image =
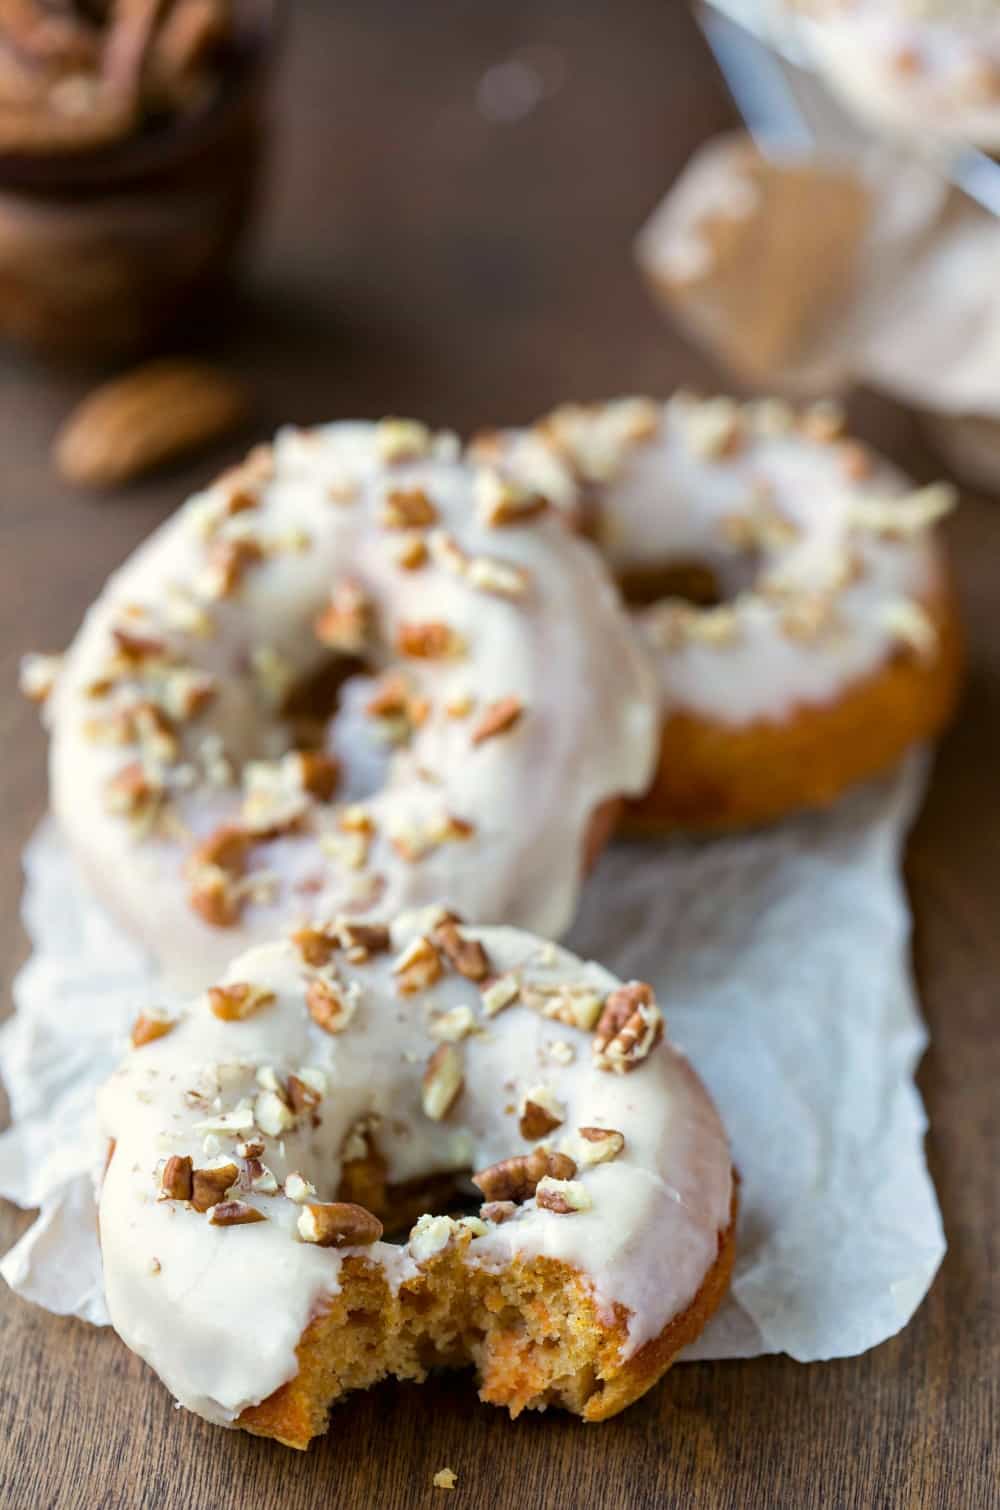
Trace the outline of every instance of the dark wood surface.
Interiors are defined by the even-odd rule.
[[[929,1153],[951,1247],[935,1286],[906,1332],[864,1357],[802,1367],[784,1358],[682,1367],[624,1416],[596,1428],[554,1414],[515,1422],[477,1403],[468,1378],[381,1389],[337,1409],[330,1434],[304,1457],[176,1412],[162,1386],[115,1338],[0,1295],[0,1506],[13,1510],[66,1506],[234,1510],[245,1507],[401,1507],[448,1503],[430,1479],[446,1463],[459,1473],[455,1505],[617,1510],[621,1507],[997,1506],[997,1166],[1000,805],[1000,503],[970,500],[951,531],[972,650],[970,684],[961,719],[942,749],[931,794],[910,848],[909,873],[917,921],[916,966],[934,1041],[920,1074],[931,1122]],[[730,120],[729,107],[680,0],[465,1],[320,0],[299,10],[282,72],[272,191],[252,264],[250,294],[222,331],[203,340],[247,368],[258,391],[260,433],[285,420],[412,412],[460,427],[525,418],[559,398],[667,388],[709,376],[653,314],[629,260],[631,236],[696,142]],[[34,715],[11,694],[17,657],[24,649],[62,646],[108,571],[157,520],[226,457],[220,455],[109,499],[74,496],[56,481],[46,459],[52,428],[85,383],[0,363],[0,709],[0,935],[5,983],[25,952],[17,917],[20,849],[45,805],[44,746]],[[561,86],[520,122],[492,124],[476,107],[483,72],[528,45]],[[859,426],[924,477],[934,467],[910,421],[882,402],[858,405]],[[0,1241],[12,1239],[28,1219],[8,1208],[0,1220]]]

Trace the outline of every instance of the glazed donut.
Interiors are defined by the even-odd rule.
[[[285,431],[169,519],[109,580],[60,668],[49,703],[51,802],[58,820],[103,897],[172,976],[195,987],[214,977],[236,950],[272,937],[310,910],[380,917],[432,901],[461,905],[466,916],[562,932],[572,918],[586,848],[599,848],[617,799],[645,787],[655,754],[655,691],[614,588],[589,545],[566,543],[564,529],[539,500],[460,454],[456,439],[407,420]],[[346,725],[327,700],[317,717],[316,690],[333,667],[367,665],[379,679],[345,688]],[[386,761],[355,750],[368,730],[394,747]]]
[[[796,19],[809,51],[829,83],[857,113],[879,127],[899,134],[974,144],[991,151],[1000,150],[1000,14],[993,0],[795,0]]]
[[[99,1095],[99,1118],[110,1152],[100,1195],[100,1235],[108,1309],[119,1336],[149,1363],[181,1404],[205,1417],[302,1447],[324,1429],[332,1403],[386,1376],[421,1380],[431,1366],[475,1364],[483,1400],[518,1412],[557,1404],[590,1420],[605,1420],[645,1392],[703,1326],[725,1293],[732,1261],[735,1188],[726,1136],[706,1091],[685,1058],[666,1043],[654,993],[525,933],[506,928],[464,928],[440,908],[381,927],[341,918],[247,953],[175,1018],[141,1016],[133,1032],[133,1050]],[[456,1217],[431,1211],[469,1175],[479,1214]],[[402,1246],[382,1241],[383,1226],[403,1230],[422,1212]]]
[[[828,404],[797,413],[777,400],[745,404],[678,394],[664,405],[647,399],[560,408],[528,432],[505,432],[478,440],[476,450],[524,482],[562,466],[562,484],[547,483],[551,495],[596,538],[635,609],[635,622],[659,675],[663,714],[658,772],[650,790],[631,807],[631,823],[638,828],[725,829],[768,822],[794,810],[825,805],[853,784],[891,767],[912,744],[938,733],[953,708],[959,680],[959,632],[946,568],[930,529],[952,504],[952,490],[941,485],[914,491],[885,463],[842,432],[842,416]]]

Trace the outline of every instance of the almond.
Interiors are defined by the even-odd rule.
[[[247,410],[247,394],[238,380],[210,366],[181,359],[153,361],[97,388],[72,412],[56,438],[54,453],[57,470],[66,481],[89,488],[118,486],[174,458],[219,439],[240,421]]]

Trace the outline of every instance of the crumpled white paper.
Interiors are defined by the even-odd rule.
[[[615,844],[590,882],[569,945],[622,975],[651,981],[666,1012],[669,1032],[689,1054],[719,1103],[743,1180],[737,1257],[731,1297],[687,1357],[719,1358],[783,1351],[802,1361],[859,1353],[892,1335],[907,1322],[932,1281],[945,1249],[940,1215],[923,1156],[924,1112],[911,1076],[927,1040],[912,990],[908,958],[910,922],[899,866],[902,841],[924,785],[919,759],[891,781],[854,795],[829,814],[797,820],[758,835],[693,844]],[[0,1033],[0,1067],[11,1095],[14,1125],[0,1140],[0,1194],[42,1214],[0,1264],[0,1273],[18,1294],[50,1309],[105,1324],[92,1178],[98,1159],[92,1092],[115,1064],[138,1009],[164,999],[147,961],[88,897],[51,822],[44,823],[26,851],[25,921],[36,951],[15,982],[16,1015]]]

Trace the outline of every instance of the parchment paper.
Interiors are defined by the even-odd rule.
[[[719,1103],[742,1177],[742,1207],[732,1296],[688,1356],[715,1359],[783,1351],[802,1361],[859,1353],[893,1334],[907,1322],[932,1282],[945,1248],[940,1216],[923,1157],[924,1112],[911,1077],[927,1039],[914,999],[908,959],[910,920],[898,865],[903,838],[922,790],[924,765],[918,758],[893,780],[857,794],[826,815],[791,822],[760,835],[696,844],[616,844],[587,886],[582,913],[567,943],[623,975],[651,980],[665,1009],[669,1032],[688,1052]],[[164,1000],[148,963],[87,896],[52,824],[44,823],[26,852],[25,920],[35,951],[15,982],[16,1014],[0,1033],[0,1067],[12,1099],[13,1127],[0,1140],[0,1193],[41,1215],[0,1264],[2,1275],[19,1295],[58,1312],[105,1324],[92,1176],[101,1155],[95,1136],[92,1092],[116,1062],[140,1006]]]

